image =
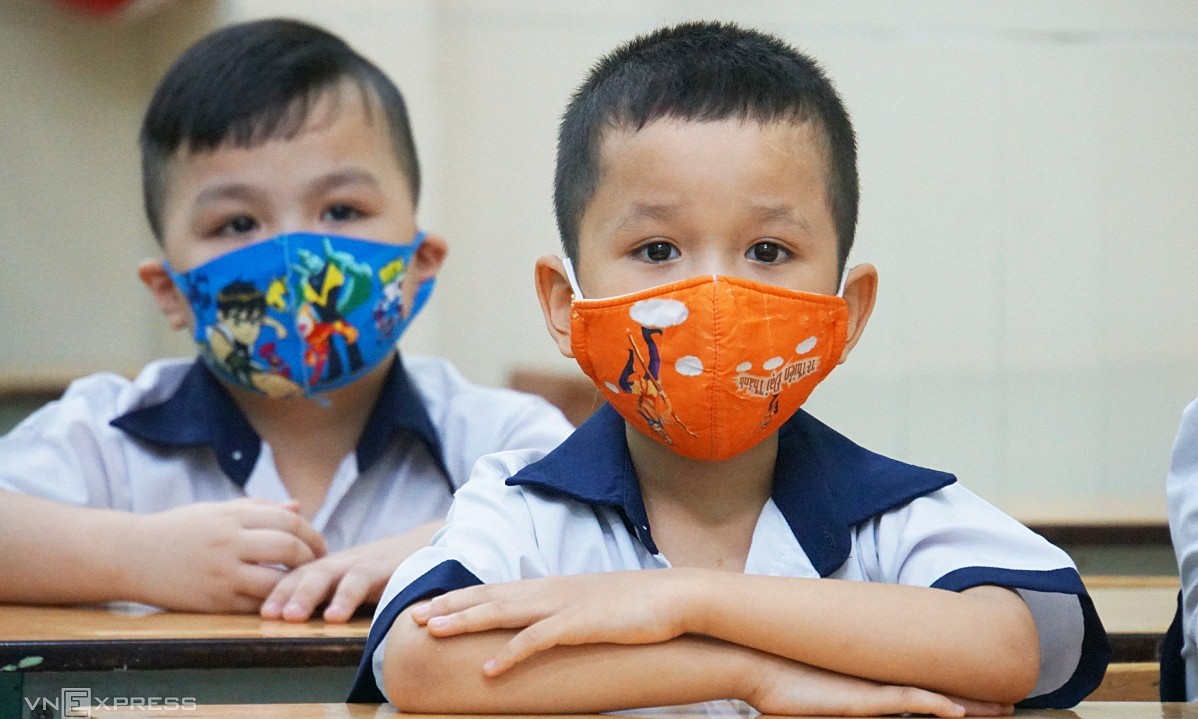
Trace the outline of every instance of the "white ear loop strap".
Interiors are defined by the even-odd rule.
[[[842,274],[838,290],[835,296],[842,298],[844,297],[844,292],[846,285],[847,279],[850,273],[856,267],[846,269]]]
[[[565,257],[562,259],[567,278],[573,291],[575,299],[584,299],[583,294],[578,284],[575,272],[571,261],[569,257]]]

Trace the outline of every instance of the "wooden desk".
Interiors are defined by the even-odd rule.
[[[181,716],[192,719],[383,719],[398,716],[392,707],[383,705],[308,704],[231,706],[200,706],[194,711],[188,711],[104,710],[94,711],[89,716],[99,719],[141,719],[146,717]],[[1198,704],[1177,703],[1163,704],[1152,702],[1084,702],[1071,710],[1020,710],[1015,716],[1030,719],[1198,719]],[[535,719],[610,719],[605,715],[570,715],[564,716],[542,715]],[[450,719],[447,715],[404,714],[405,719]],[[512,719],[511,716],[499,716],[478,715],[473,719]],[[696,715],[676,715],[676,719],[702,719]]]
[[[1115,577],[1091,576],[1084,580],[1110,638],[1112,647],[1112,662],[1143,662],[1158,661],[1159,644],[1175,613],[1179,581],[1177,577]]]
[[[45,706],[45,700],[58,701],[64,688],[88,689],[97,697],[170,697],[208,703],[311,701],[343,701],[364,649],[370,619],[362,617],[342,626],[318,621],[301,624],[264,621],[253,615],[210,615],[107,608],[68,608],[0,606],[0,719],[30,716],[32,708]]]
[[[363,651],[370,620],[364,618],[345,624],[265,622],[252,615],[231,616],[172,613],[130,614],[98,608],[47,608],[0,606],[0,719],[30,716],[28,701],[59,700],[62,688],[87,688],[97,697],[167,697],[193,700],[202,705],[258,702],[259,713],[244,716],[274,716],[263,702],[337,702],[343,700]],[[1086,577],[1086,582],[1111,639],[1115,662],[1155,662],[1158,644],[1173,615],[1178,584],[1176,578]],[[338,708],[328,716],[360,717],[361,708]],[[189,711],[187,718],[210,716]],[[146,716],[146,709],[136,709],[136,716]],[[299,719],[303,714],[287,713]]]

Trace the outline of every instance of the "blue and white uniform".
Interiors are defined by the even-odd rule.
[[[1037,685],[1021,707],[1065,707],[1075,705],[1100,683],[1110,655],[1107,637],[1073,563],[1065,553],[959,485],[951,475],[902,463],[868,452],[801,411],[781,428],[773,491],[758,520],[744,570],[751,574],[895,583],[958,591],[985,584],[1016,589],[1033,612],[1041,641],[1041,672]],[[482,459],[471,479],[457,494],[446,526],[431,543],[402,564],[388,585],[374,621],[351,701],[382,701],[382,658],[387,634],[398,613],[415,601],[462,587],[554,575],[669,567],[669,561],[657,549],[627,448],[624,421],[606,405],[553,452],[505,452]],[[709,713],[744,712],[740,702],[713,702],[700,709]]]
[[[271,447],[258,436],[232,398],[202,362],[188,358],[151,362],[133,381],[105,372],[73,382],[62,398],[37,411],[0,440],[0,489],[34,495],[73,505],[149,514],[197,502],[253,497],[284,501],[290,497],[280,478]],[[507,449],[552,449],[573,430],[562,414],[541,398],[509,390],[479,387],[466,381],[451,364],[437,358],[396,357],[354,452],[345,455],[312,522],[333,552],[379,539],[445,516],[455,490],[467,480],[474,464],[483,455]]]

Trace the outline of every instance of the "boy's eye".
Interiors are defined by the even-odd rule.
[[[235,235],[248,234],[254,232],[258,227],[258,223],[251,217],[244,215],[239,215],[228,220],[221,225],[218,230],[218,234],[225,235]]]
[[[359,210],[349,205],[343,204],[334,204],[325,210],[322,219],[326,221],[343,222],[354,219],[360,216]]]
[[[755,261],[767,264],[772,264],[783,260],[789,254],[787,250],[772,242],[758,242],[746,252],[746,257]]]
[[[661,241],[647,243],[636,252],[643,258],[651,262],[664,262],[678,257],[679,253],[676,247],[667,242]]]

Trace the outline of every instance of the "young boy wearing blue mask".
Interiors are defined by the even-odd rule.
[[[132,383],[108,374],[85,378],[0,440],[0,520],[5,542],[0,572],[17,580],[2,583],[0,602],[63,603],[133,600],[184,611],[259,612],[265,617],[302,621],[325,602],[324,619],[345,622],[363,602],[375,601],[398,562],[428,540],[478,456],[505,449],[554,447],[571,429],[561,413],[536,397],[470,385],[445,361],[432,358],[400,358],[395,342],[425,302],[447,250],[443,237],[419,229],[415,217],[420,175],[404,100],[387,76],[332,34],[300,22],[268,20],[219,29],[185,52],[161,81],[145,115],[141,137],[146,214],[166,258],[142,262],[138,273],[173,328],[190,329],[200,350],[200,359],[154,361]]]
[[[572,713],[706,703],[684,709],[712,714],[1009,714],[1012,705],[1062,707],[1077,703],[1100,682],[1107,660],[1107,638],[1068,556],[963,488],[950,475],[887,459],[862,449],[798,409],[816,384],[851,353],[875,304],[877,270],[866,264],[845,271],[857,215],[855,139],[845,108],[819,66],[774,37],[725,24],[697,23],[666,28],[626,44],[600,61],[568,106],[559,135],[555,200],[567,260],[538,260],[537,287],[550,333],[565,356],[574,357],[610,402],[553,452],[507,452],[486,458],[456,498],[443,531],[401,566],[383,594],[352,699],[391,699],[402,711],[448,713]]]

